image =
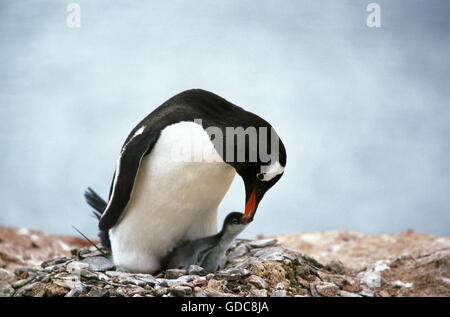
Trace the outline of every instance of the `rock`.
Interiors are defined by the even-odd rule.
[[[266,289],[261,289],[251,288],[250,293],[249,291],[249,296],[252,297],[268,297],[268,293]]]
[[[242,244],[238,246],[232,251],[227,255],[228,260],[243,256],[248,253],[249,247],[246,245],[248,244]]]
[[[66,257],[59,257],[51,260],[42,262],[41,265],[42,268],[46,268],[46,267],[67,262],[70,259]]]
[[[45,288],[42,283],[38,282],[34,283],[25,285],[17,290],[14,294],[14,297],[43,297],[45,294]]]
[[[243,269],[231,268],[230,269],[222,270],[215,273],[215,278],[220,279],[224,279],[228,281],[238,280],[239,279],[246,276],[250,275],[250,273],[247,269]]]
[[[168,279],[176,279],[182,276],[187,274],[187,271],[184,269],[167,269],[165,273],[165,278]]]
[[[205,280],[207,279],[198,279],[193,281],[194,286],[204,286],[208,284],[209,283]]]
[[[394,287],[403,288],[401,287],[408,288],[409,288],[413,286],[413,283],[409,282],[407,282],[405,283],[399,280],[396,280],[393,284]]]
[[[88,294],[88,297],[105,297],[109,295],[109,290],[101,288],[93,287],[91,289]]]
[[[340,275],[326,275],[325,277],[324,275],[324,280],[331,283],[335,284],[338,288],[343,288],[346,282],[344,276]]]
[[[74,262],[70,262],[66,267],[66,271],[70,273],[73,273],[80,274],[80,273],[82,269],[85,270],[89,268],[89,264],[84,262],[76,261],[72,261]]]
[[[238,297],[235,295],[230,293],[226,293],[214,290],[206,289],[204,290],[199,290],[194,294],[196,298],[197,297]]]
[[[99,278],[98,275],[85,269],[83,269],[79,271],[80,276],[81,276],[87,279],[92,279],[97,280]]]
[[[274,245],[278,242],[277,241],[276,239],[263,239],[259,240],[256,240],[250,241],[248,245],[253,248],[263,248]]]
[[[64,287],[59,286],[55,284],[49,284],[47,285],[46,286],[46,296],[49,297],[58,297],[63,296],[68,293],[68,290]]]
[[[316,285],[314,283],[310,283],[310,290],[312,297],[320,297],[319,293],[317,292]]]
[[[366,271],[358,274],[357,276],[359,279],[360,283],[365,285],[372,289],[378,288],[382,286],[384,282],[379,272],[371,271]]]
[[[156,278],[149,274],[136,274],[135,277],[143,281],[149,285],[153,287],[154,286],[158,283],[156,279]]]
[[[287,295],[286,291],[284,290],[273,290],[271,294],[271,297],[286,297]]]
[[[50,281],[51,279],[51,278],[50,274],[47,274],[43,276],[41,280],[42,283],[46,283]]]
[[[10,284],[16,280],[16,275],[12,272],[2,268],[0,268],[0,286],[6,284]]]
[[[82,294],[86,292],[86,287],[83,283],[79,283],[73,287],[65,296],[66,297],[78,297]]]
[[[282,262],[284,258],[283,253],[283,249],[280,247],[269,247],[271,248],[254,249],[257,251],[253,252],[252,252],[254,256],[259,258],[261,259]]]
[[[327,269],[338,274],[340,274],[342,275],[346,273],[346,270],[342,262],[340,261],[333,260],[329,262],[328,262],[326,266]]]
[[[366,287],[363,287],[362,292],[361,290],[358,294],[364,297],[374,297],[374,292],[370,289]]]
[[[342,290],[340,292],[339,290],[339,295],[342,297],[362,297],[361,295],[349,292]]]
[[[320,283],[315,286],[317,291],[321,296],[328,297],[334,297],[338,294],[339,290],[339,289],[335,284],[331,283],[321,282],[323,283]]]
[[[256,275],[252,275],[247,279],[248,283],[249,283],[255,286],[260,289],[265,289],[267,288],[267,284],[265,280],[260,277]]]
[[[141,287],[145,287],[145,285],[148,285],[144,281],[140,279],[134,278],[130,276],[131,277],[125,277],[119,278],[119,282],[124,285],[135,285]]]
[[[168,292],[174,296],[181,297],[192,294],[192,290],[190,287],[186,286],[177,286],[169,288]]]
[[[0,297],[9,297],[13,296],[14,292],[14,288],[9,284],[4,284],[0,286]]]
[[[207,272],[208,273],[204,268],[197,265],[190,265],[188,271],[189,275],[193,275],[206,276]]]
[[[377,294],[381,297],[390,297],[390,295],[386,290],[382,290]]]
[[[108,259],[103,256],[91,256],[93,257],[88,257],[84,258],[81,262],[89,264],[89,269],[93,271],[103,272],[115,269],[115,265]]]
[[[31,281],[35,279],[35,277],[31,277],[29,278],[16,281],[13,284],[12,282],[12,287],[15,289],[22,287],[26,284],[30,283]]]
[[[156,289],[154,293],[155,296],[160,297],[169,293],[169,291],[167,287],[160,287]]]
[[[304,254],[303,256],[302,254],[302,258],[307,261],[311,263],[317,268],[319,269],[324,267],[324,265],[319,262],[315,259],[311,257],[308,255]]]

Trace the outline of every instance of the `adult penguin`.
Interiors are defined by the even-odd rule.
[[[99,226],[103,244],[110,244],[113,262],[124,271],[154,273],[160,269],[162,259],[177,245],[184,241],[216,234],[217,210],[236,173],[244,180],[246,196],[245,216],[251,222],[263,195],[282,177],[286,163],[286,151],[276,132],[269,123],[255,114],[247,111],[210,92],[198,88],[180,93],[165,102],[146,117],[131,131],[122,148],[111,185],[108,203],[100,204],[96,192],[85,192],[86,200],[100,213]]]

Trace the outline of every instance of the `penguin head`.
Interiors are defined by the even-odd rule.
[[[248,223],[252,221],[260,202],[268,190],[278,182],[284,173],[287,160],[287,156],[285,148],[280,139],[277,148],[272,148],[273,152],[270,153],[270,160],[266,161],[261,158],[258,152],[256,163],[249,160],[242,162],[237,162],[232,164],[236,171],[243,179],[245,187],[245,203],[246,201],[244,217],[248,219]],[[255,150],[248,146],[249,153]],[[258,146],[259,149],[260,144]]]
[[[245,217],[243,213],[237,212],[231,212],[231,213],[227,215],[224,221],[223,226],[223,230],[225,234],[232,236],[236,236],[245,229],[251,220],[248,219],[250,218]]]

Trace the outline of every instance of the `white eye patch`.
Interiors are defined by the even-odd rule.
[[[280,165],[280,164],[277,160],[276,162],[268,166],[261,166],[261,173],[257,173],[257,178],[262,181],[270,181],[270,180],[284,172],[284,167]]]

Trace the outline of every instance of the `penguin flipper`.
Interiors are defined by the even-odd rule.
[[[197,257],[196,264],[200,266],[204,263],[205,258],[209,255],[216,246],[218,241],[217,240],[215,236],[211,236],[209,237],[198,239],[201,240],[201,247],[197,248]]]
[[[99,224],[100,230],[108,230],[115,225],[129,201],[134,185],[142,158],[152,150],[159,136],[160,131],[157,133],[151,129],[146,132],[143,126],[138,125],[132,132],[122,148],[121,154],[118,160],[117,166],[111,188],[110,198],[105,210],[100,219]]]

